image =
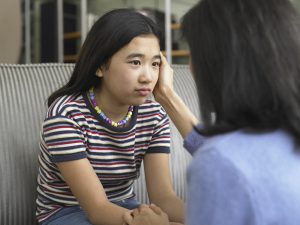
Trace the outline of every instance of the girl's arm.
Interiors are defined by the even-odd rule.
[[[184,219],[184,204],[182,200],[177,197],[173,189],[172,184],[170,171],[169,166],[169,155],[164,153],[151,153],[145,155],[144,161],[144,165],[146,181],[148,194],[150,201],[158,206],[169,216],[169,220],[173,222],[178,222],[183,223]]]
[[[194,126],[198,124],[199,122],[193,114],[178,95],[174,90],[173,85],[173,70],[169,65],[165,57],[161,53],[161,62],[159,79],[153,92],[156,101],[160,103],[166,111],[168,115],[175,125],[178,130],[184,139],[192,130]]]
[[[95,225],[122,225],[123,221],[122,217],[125,212],[128,211],[127,209],[120,207],[108,201],[106,194],[103,187],[90,163],[87,158],[82,159],[58,163],[57,165],[64,178],[66,182],[70,187],[72,192],[87,215],[91,223]]]

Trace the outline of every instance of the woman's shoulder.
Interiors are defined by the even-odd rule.
[[[205,145],[202,146],[203,150],[211,148],[222,149],[226,149],[230,150],[235,149],[241,151],[242,149],[246,149],[251,148],[251,149],[263,147],[264,146],[265,150],[269,145],[271,149],[279,145],[289,145],[294,140],[293,135],[289,132],[283,129],[279,129],[259,131],[251,129],[241,129],[235,131],[214,135],[210,137],[206,137]],[[200,134],[196,134],[198,135],[204,138]]]
[[[220,203],[223,201],[224,205],[227,205],[226,210],[230,210],[231,199],[233,201],[232,210],[239,203],[240,213],[244,210],[245,213],[249,212],[249,206],[255,211],[255,215],[260,215],[265,219],[272,218],[275,214],[279,221],[287,215],[272,213],[284,210],[296,211],[300,198],[299,191],[300,183],[297,179],[300,169],[300,158],[299,147],[295,143],[293,135],[282,129],[278,129],[270,131],[257,132],[246,130],[241,130],[215,136],[207,139],[205,144],[201,146],[194,156],[192,161],[188,169],[188,179],[197,190],[206,190],[214,195],[204,194],[218,198],[214,201]],[[279,188],[282,184],[286,184],[284,188]],[[219,209],[224,212],[224,206]],[[266,214],[265,208],[269,209]],[[200,189],[201,185],[206,187]],[[258,222],[253,224],[262,224]]]
[[[205,137],[201,145],[194,154],[194,158],[197,162],[210,159],[212,163],[214,161],[223,161],[232,164],[235,168],[239,168],[246,171],[252,169],[254,161],[256,163],[256,167],[263,167],[267,161],[271,165],[281,164],[281,160],[294,161],[295,159],[294,154],[299,151],[299,146],[295,142],[293,135],[287,131],[282,129],[278,129],[266,131],[256,131],[243,129],[210,137]]]
[[[285,130],[280,129],[265,131],[256,131],[243,129],[208,137],[200,134],[195,130],[186,138],[184,144],[188,151],[198,160],[202,160],[202,156],[209,156],[213,161],[212,157],[220,157],[235,164],[238,163],[243,163],[246,165],[249,161],[253,160],[257,162],[266,160],[276,154],[282,157],[289,157],[294,152],[299,152],[299,146],[295,143],[295,139],[292,134]]]

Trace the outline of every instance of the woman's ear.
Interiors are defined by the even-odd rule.
[[[103,73],[101,68],[98,68],[96,72],[96,76],[100,78],[103,77]]]

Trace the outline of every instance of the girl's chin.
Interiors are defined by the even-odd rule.
[[[129,104],[129,105],[138,106],[144,104],[148,99],[152,99],[148,97],[145,97],[145,98],[137,100],[138,101],[134,101],[130,103]]]

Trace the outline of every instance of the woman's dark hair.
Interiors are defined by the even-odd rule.
[[[299,15],[297,11],[289,0],[202,0],[185,15],[182,22],[183,34],[189,44],[191,53],[191,65],[197,87],[200,103],[200,108],[204,125],[203,133],[210,135],[243,128],[265,129],[286,128],[300,138],[300,34]],[[211,117],[212,113],[215,117],[213,122]]]
[[[67,84],[50,95],[48,99],[48,106],[50,106],[58,97],[71,94],[82,93],[90,89],[91,86],[98,86],[102,80],[95,75],[98,68],[102,66],[108,66],[110,58],[119,50],[130,42],[134,38],[141,35],[154,34],[160,41],[161,37],[161,33],[158,26],[149,18],[131,9],[117,9],[109,12],[102,16],[93,26],[89,32],[81,49],[78,60],[70,79]]]

